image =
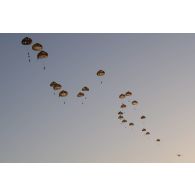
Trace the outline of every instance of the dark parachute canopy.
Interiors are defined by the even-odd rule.
[[[118,115],[122,115],[124,113],[120,111],[119,113],[118,111]]]
[[[123,118],[122,123],[126,123],[127,121],[128,120],[124,119]]]
[[[37,59],[43,59],[48,57],[48,53],[44,51],[42,51],[37,54]]]
[[[128,91],[125,93],[125,96],[131,96],[132,94],[132,92]]]
[[[89,91],[89,88],[86,86],[82,88],[82,91]]]
[[[56,83],[53,87],[54,90],[56,91],[61,89],[62,87],[60,84]]]
[[[77,95],[77,97],[83,97],[84,95],[84,93],[83,92],[79,92]]]
[[[122,103],[121,108],[126,108],[126,106],[127,105],[123,104]]]
[[[98,70],[100,71],[97,71],[96,75],[97,73],[97,76],[104,76],[105,75],[105,71],[102,70]]]
[[[64,97],[68,96],[68,92],[64,90],[63,90],[59,92],[59,97]]]
[[[36,51],[40,51],[44,48],[43,47],[40,43],[36,43],[32,45],[32,50]]]
[[[54,87],[57,83],[54,81],[50,83],[50,87]]]
[[[146,115],[145,117],[144,115],[139,118],[141,119],[146,119]]]
[[[119,114],[118,119],[123,119],[124,118],[121,114],[120,116]]]
[[[125,94],[120,94],[119,97],[119,99],[124,99],[125,98]]]
[[[146,135],[150,135],[150,132],[146,132]]]
[[[132,100],[132,105],[136,105],[134,106],[138,105],[138,101],[134,100],[133,102]]]
[[[28,37],[24,37],[26,38],[22,39],[21,44],[24,45],[30,45],[32,43],[32,39]]]
[[[160,139],[156,139],[157,142],[160,142]]]
[[[142,132],[145,132],[147,130],[144,128],[143,127]]]
[[[134,126],[134,123],[129,123],[129,126]]]

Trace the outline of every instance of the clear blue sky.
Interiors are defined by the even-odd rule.
[[[1,53],[0,66],[0,162],[195,162],[194,150],[195,146],[195,57],[195,34],[0,34],[0,49]],[[134,97],[141,103],[135,111],[129,106],[126,112],[127,120],[137,123],[133,130],[126,125],[121,125],[117,118],[120,102],[117,95],[128,90],[133,91]],[[42,43],[45,51],[49,52],[49,58],[42,61],[36,60],[36,52],[32,51],[30,47],[23,46],[19,43],[26,36],[32,37],[33,41]],[[54,94],[49,85],[51,81],[59,81],[70,94],[66,99],[66,104]],[[85,85],[89,86],[90,90],[84,103],[76,97],[77,92]],[[95,73],[101,68],[106,71],[102,86]],[[144,136],[140,131],[144,127],[150,130],[152,136]],[[143,124],[137,119],[141,114],[145,114],[148,118]],[[27,54],[29,50],[31,57],[31,64],[27,60]],[[161,138],[160,144],[155,142],[155,138]],[[182,157],[178,158],[176,153],[182,153]],[[42,62],[46,65],[46,69],[44,72]]]

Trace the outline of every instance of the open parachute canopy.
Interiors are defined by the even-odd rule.
[[[86,86],[82,88],[82,91],[89,91],[89,88]]]
[[[150,135],[150,132],[146,132],[146,135]]]
[[[119,114],[118,119],[123,119],[124,118],[121,114],[120,116]]]
[[[132,94],[132,92],[128,91],[125,93],[125,96],[131,96]]]
[[[134,123],[129,123],[129,126],[134,126]]]
[[[83,97],[84,95],[84,93],[83,92],[79,92],[77,95],[77,97]]]
[[[146,119],[146,116],[143,115],[139,118],[142,119]]]
[[[59,97],[64,97],[68,96],[68,92],[64,90],[63,90],[59,92]]]
[[[36,51],[40,51],[44,48],[43,47],[40,43],[36,43],[32,45],[32,50]]]
[[[143,127],[142,132],[145,132],[147,130],[144,128]]]
[[[61,89],[62,87],[60,84],[56,83],[53,87],[54,90],[56,91]]]
[[[105,75],[105,71],[101,70],[100,70],[96,73],[98,77],[99,76],[104,76]]]
[[[134,106],[138,105],[138,101],[134,100],[133,102],[132,100],[132,105],[136,105]]]
[[[118,111],[118,115],[122,115],[124,113],[120,111],[119,113]]]
[[[50,83],[50,87],[54,87],[57,83],[54,81]]]
[[[44,51],[42,51],[37,54],[37,59],[43,59],[48,57],[48,53]]]
[[[128,120],[124,119],[123,118],[122,123],[126,123],[127,121]]]
[[[122,103],[121,108],[126,108],[126,106],[127,105],[123,104]]]
[[[30,45],[32,43],[32,39],[28,37],[26,37],[22,39],[21,44],[24,45]]]
[[[125,98],[125,94],[120,94],[119,97],[119,99],[124,99]]]
[[[160,142],[160,139],[156,139],[157,142]]]

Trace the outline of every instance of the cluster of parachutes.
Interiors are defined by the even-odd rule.
[[[30,48],[34,51],[38,52],[37,55],[36,54],[38,60],[48,58],[48,54],[47,52],[43,50],[43,45],[39,43],[35,43],[32,45],[32,41],[33,42],[31,38],[27,37],[26,37],[22,39],[21,44],[25,46],[33,46]],[[68,91],[64,90],[62,90],[62,86],[61,84],[54,81],[53,80],[50,84],[50,87],[53,88],[55,96],[55,92],[58,92],[58,96],[63,98],[68,96],[69,95]],[[133,93],[131,91],[127,91],[127,92],[120,94],[119,97],[120,100],[124,101],[125,99],[129,99],[128,102],[131,102],[131,104],[128,103],[129,106],[133,106],[133,110],[137,110],[136,109],[139,104],[140,103],[136,100],[130,100],[129,98],[132,97]],[[118,113],[118,118],[121,122],[122,124],[124,123],[128,123],[128,126],[131,127],[135,126],[135,123],[131,121],[129,123],[127,120],[122,111],[123,110],[127,108],[127,103],[126,105],[123,101],[122,104],[120,105],[120,109],[121,109]],[[86,100],[85,92],[86,93],[90,91],[89,87],[85,86],[81,88],[81,90],[77,93],[76,97],[81,98],[85,97]],[[96,74],[97,77],[101,78],[105,75],[105,71],[103,70],[98,70]],[[150,133],[146,128],[142,128],[141,132],[142,131],[146,135],[150,135]],[[146,118],[146,116],[145,115],[141,115],[139,119],[141,120],[145,120]],[[31,62],[30,55],[29,51],[28,54],[27,52],[29,64]],[[157,140],[156,138],[156,142],[159,142],[162,141],[158,138]],[[177,154],[178,157],[181,157],[181,154]],[[46,69],[45,66],[43,67],[44,71]],[[101,79],[101,84],[103,83]],[[65,105],[65,100],[64,103]]]
[[[32,46],[32,50],[38,52],[37,55],[37,59],[43,59],[48,58],[48,53],[44,51],[43,52],[43,48],[42,44],[38,43],[34,43]],[[26,37],[22,39],[21,44],[25,46],[30,46],[32,43],[33,42],[31,38],[27,37]],[[28,61],[31,62],[30,55],[29,51],[28,54]],[[43,68],[45,71],[45,66]]]
[[[135,126],[135,123],[133,121],[129,121],[129,123],[124,115],[124,112],[121,111],[127,108],[127,104],[124,103],[124,102],[127,98],[128,102],[128,106],[132,106],[134,111],[135,109],[136,111],[137,106],[138,108],[139,103],[138,101],[134,99],[132,100],[129,98],[132,97],[133,93],[130,91],[126,91],[128,92],[122,93],[119,95],[119,99],[123,101],[122,102],[120,106],[120,111],[118,113],[118,118],[121,122],[122,124],[124,123],[128,123],[129,127],[131,127]],[[145,128],[144,127],[141,131],[146,135],[150,135],[151,133]],[[145,120],[146,118],[146,116],[145,115],[141,115],[139,119],[141,120]],[[160,139],[156,139],[157,142],[160,142]],[[130,102],[132,103],[129,103]]]

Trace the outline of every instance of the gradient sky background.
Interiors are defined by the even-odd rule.
[[[0,49],[1,53],[0,64],[0,157],[0,162],[195,162],[195,49],[195,34],[0,34]],[[121,125],[117,118],[120,102],[117,95],[130,89],[134,93],[133,97],[141,103],[136,111],[129,107],[126,112],[127,119],[136,123],[135,128],[130,128],[126,125]],[[32,37],[33,41],[42,43],[50,58],[42,61],[36,60],[36,52],[32,51],[30,47],[20,45],[21,40],[26,36]],[[60,82],[70,95],[66,99],[66,104],[55,95],[49,85],[51,81]],[[89,86],[90,90],[84,103],[76,97],[77,92],[85,85]],[[100,69],[106,70],[102,86],[95,73]],[[150,130],[152,136],[146,136],[140,132],[143,126]],[[141,114],[145,114],[148,118],[143,124],[137,119]],[[27,60],[27,54],[30,50],[31,64]],[[161,138],[161,143],[155,142],[155,138]],[[177,153],[183,154],[181,158],[177,158]],[[42,62],[47,66],[44,72]]]

